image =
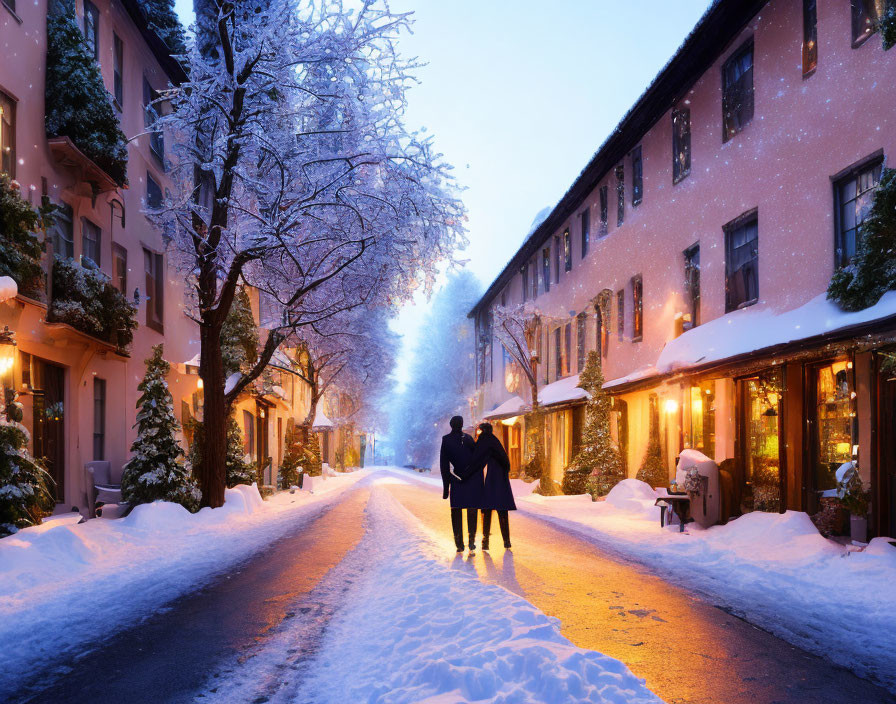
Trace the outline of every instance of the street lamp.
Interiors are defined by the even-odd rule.
[[[0,334],[0,383],[3,393],[3,411],[8,420],[18,422],[22,418],[14,417],[22,414],[13,412],[16,395],[14,387],[13,374],[16,348],[15,333],[9,330],[8,326],[4,326],[3,330]]]

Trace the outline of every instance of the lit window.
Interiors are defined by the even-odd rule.
[[[816,69],[818,56],[817,51],[817,15],[816,0],[803,0],[803,33],[802,58],[803,74],[805,75],[810,73]]]
[[[643,280],[641,274],[631,279],[633,306],[632,312],[633,318],[633,342],[641,341],[643,334]]]

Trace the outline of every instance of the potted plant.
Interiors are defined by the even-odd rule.
[[[838,487],[837,491],[840,503],[850,514],[850,537],[854,541],[863,543],[867,542],[868,528],[868,515],[871,491],[865,487],[854,462],[842,472],[838,471]]]

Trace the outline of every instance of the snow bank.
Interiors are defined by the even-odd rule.
[[[315,658],[306,666],[310,676],[302,682],[297,701],[332,702],[468,702],[472,701],[564,703],[574,701],[635,704],[661,702],[623,663],[601,654],[577,648],[561,635],[559,621],[540,612],[528,602],[498,586],[482,584],[474,572],[450,568],[464,563],[460,557],[449,568],[444,559],[445,545],[432,543],[409,513],[386,491],[374,489],[369,506],[370,531],[358,550],[375,559],[346,596],[347,607],[332,620]]]
[[[240,486],[226,491],[224,508],[206,509],[192,515],[177,503],[157,502],[136,507],[127,518],[119,520],[93,520],[80,524],[60,520],[25,529],[0,541],[0,650],[3,666],[0,670],[0,701],[36,671],[84,649],[86,643],[133,624],[175,598],[198,587],[288,531],[296,529],[297,522],[324,499],[304,493],[280,493],[263,502],[255,486]],[[361,472],[327,480],[331,488],[324,496],[336,496],[366,474]]]
[[[791,642],[891,688],[896,687],[896,555],[896,549],[884,538],[874,539],[865,551],[851,551],[821,536],[805,513],[790,510],[782,514],[753,512],[723,525],[704,530],[692,523],[682,535],[677,524],[660,529],[659,510],[653,507],[655,492],[643,482],[628,478],[615,487],[603,502],[571,504],[558,497],[522,497],[517,507],[593,540],[605,548],[640,562],[675,582],[699,592],[742,617]]]

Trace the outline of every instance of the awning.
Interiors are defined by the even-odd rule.
[[[863,332],[862,328],[896,316],[896,291],[889,291],[876,304],[860,311],[847,312],[821,294],[799,307],[782,312],[767,308],[757,309],[753,307],[731,312],[688,331],[667,343],[659,355],[655,366],[642,368],[626,376],[606,382],[604,388],[609,389],[668,376],[677,372],[702,370],[746,357],[784,353],[793,346],[818,341],[822,344]]]
[[[579,380],[579,375],[577,374],[556,381],[542,388],[539,392],[539,401],[543,406],[547,406],[587,399],[588,395],[586,391],[578,386]]]
[[[483,420],[498,420],[519,415],[528,410],[528,406],[522,398],[517,395],[515,395],[492,410],[483,415]]]

